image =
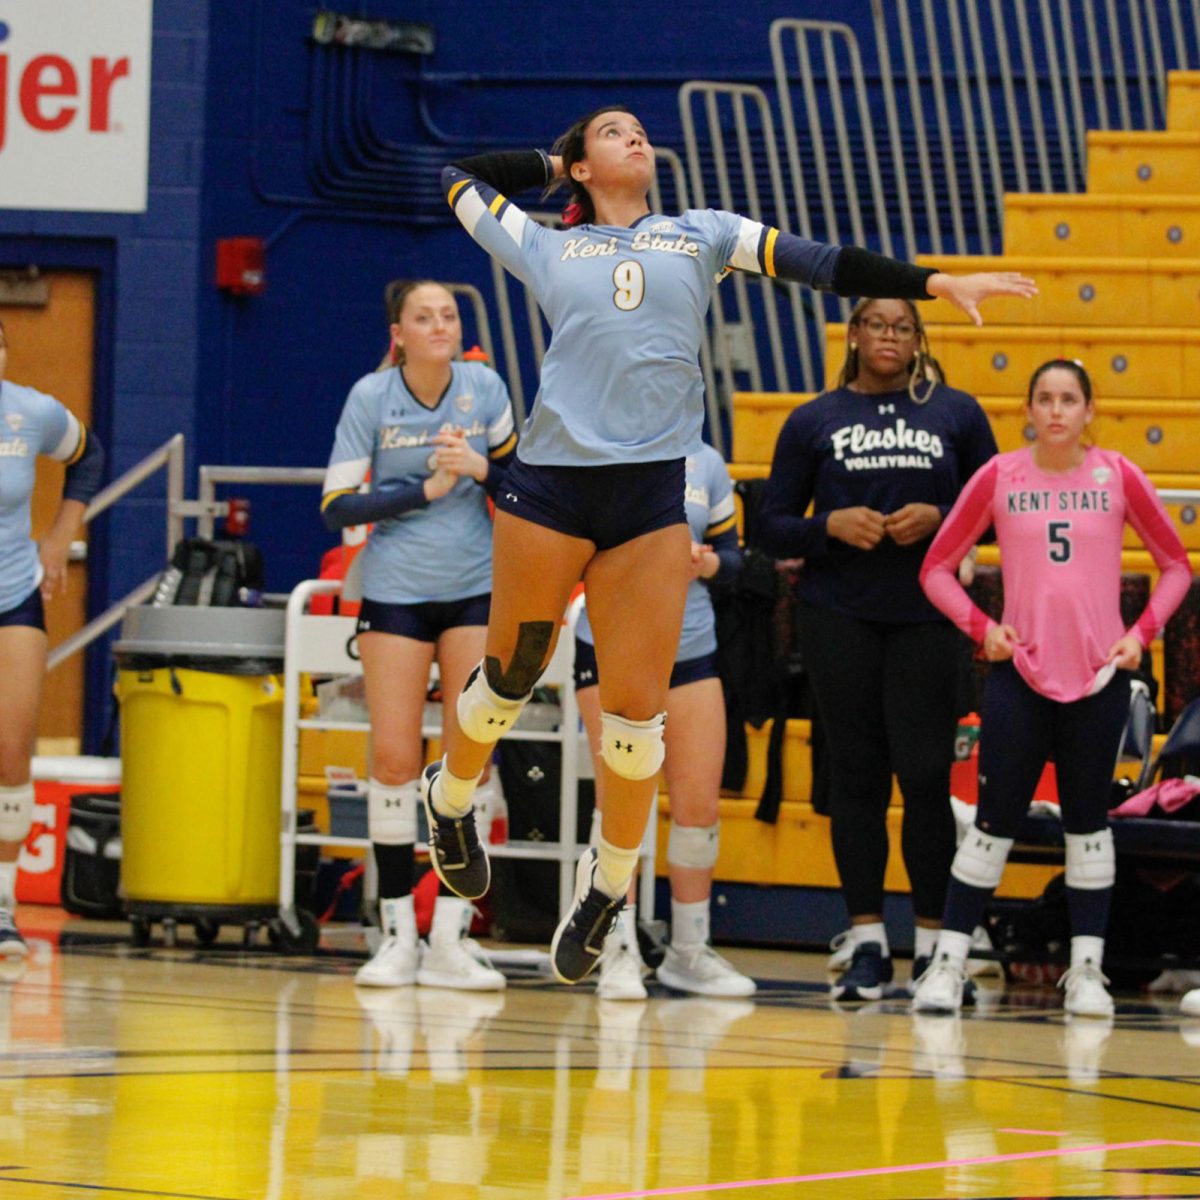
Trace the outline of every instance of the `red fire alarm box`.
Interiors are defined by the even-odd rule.
[[[262,238],[237,237],[217,239],[216,283],[218,288],[235,295],[257,295],[265,292],[265,245]]]

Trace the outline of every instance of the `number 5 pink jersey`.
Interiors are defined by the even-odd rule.
[[[1038,693],[1065,703],[1099,690],[1113,674],[1108,652],[1126,632],[1133,634],[1145,646],[1157,635],[1189,589],[1191,574],[1186,552],[1152,485],[1141,470],[1118,453],[1089,447],[1080,466],[1064,474],[1039,470],[1029,448],[998,455],[974,473],[941,527],[924,560],[919,580],[931,602],[976,642],[982,642],[993,622],[972,601],[957,579],[957,566],[990,524],[994,525],[1001,554],[1004,601],[1003,623],[1015,628],[1021,640],[1013,661],[1021,676]],[[1134,528],[1162,572],[1147,607],[1130,630],[1124,629],[1119,608],[1122,536],[1126,521]]]

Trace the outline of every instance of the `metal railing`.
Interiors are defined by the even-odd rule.
[[[1200,65],[1200,0],[871,0],[878,74],[868,76],[853,29],[839,22],[793,19],[772,21],[769,38],[783,146],[776,146],[770,99],[761,89],[694,81],[679,90],[693,199],[702,205],[707,190],[720,205],[759,219],[759,207],[778,228],[833,243],[848,241],[907,259],[919,253],[1000,253],[1005,191],[1079,191],[1086,186],[1088,129],[1160,128],[1165,117],[1167,69]],[[731,295],[713,302],[713,345],[723,400],[729,399],[728,379],[739,372],[752,388],[790,388],[789,375],[799,375],[808,391],[823,380],[824,315],[847,313],[844,303],[789,290],[792,335],[761,284],[757,290],[735,280]],[[779,195],[778,158],[787,160],[789,193]],[[702,97],[706,121],[702,137],[692,108]],[[815,308],[815,331],[803,336]]]
[[[183,499],[185,444],[183,434],[176,434],[100,491],[88,505],[83,518],[85,526],[160,470],[166,469],[167,479],[166,558],[170,556],[176,543],[183,533],[183,514],[179,509]],[[76,632],[51,649],[47,661],[48,672],[104,634],[121,620],[129,607],[141,603],[153,594],[158,578],[157,573],[137,586]]]

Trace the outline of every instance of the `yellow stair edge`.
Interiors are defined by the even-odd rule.
[[[1099,130],[1090,130],[1087,134],[1088,147],[1180,147],[1200,150],[1200,131],[1180,130],[1169,130],[1137,130],[1133,131]]]
[[[1135,192],[1113,193],[1006,193],[1004,197],[1005,209],[1011,206],[1026,209],[1054,208],[1081,209],[1101,209],[1118,207],[1134,210],[1161,209],[1194,209],[1200,212],[1200,199],[1178,194],[1151,194]]]
[[[1200,258],[1123,257],[1020,255],[921,255],[916,256],[916,265],[960,273],[993,271],[1017,271],[1034,275],[1039,271],[1063,274],[1084,271],[1142,275],[1148,273],[1174,275],[1200,270]]]

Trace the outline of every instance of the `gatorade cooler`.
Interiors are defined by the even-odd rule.
[[[117,646],[122,758],[123,891],[137,937],[149,920],[228,922],[265,920],[277,914],[278,895],[283,688],[273,673],[282,658],[283,611],[175,608],[130,610]]]
[[[61,879],[72,796],[84,793],[118,794],[121,789],[121,760],[108,758],[77,756],[73,757],[34,757],[32,761],[32,777],[35,789],[35,802],[32,827],[19,855],[15,897],[19,902],[52,905],[60,904]]]

